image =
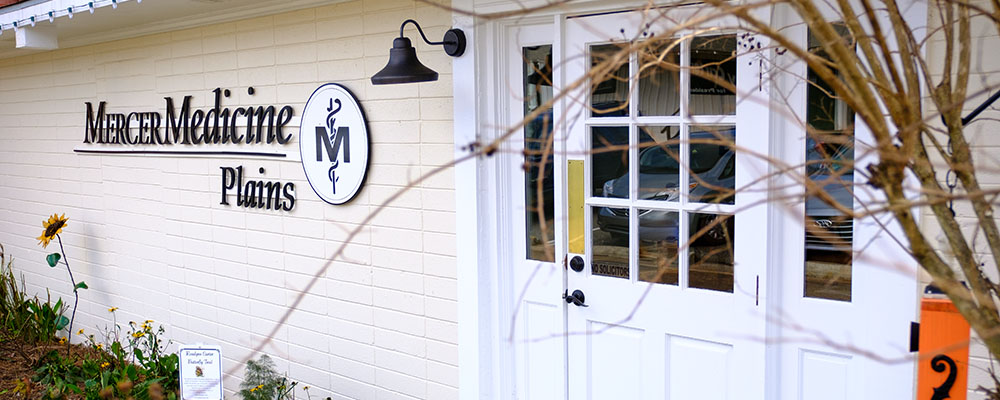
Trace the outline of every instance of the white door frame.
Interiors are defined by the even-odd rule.
[[[455,165],[457,266],[458,270],[459,342],[459,394],[462,399],[495,399],[515,397],[514,384],[516,378],[513,366],[516,353],[506,334],[513,316],[512,306],[516,295],[511,285],[511,256],[505,251],[511,248],[511,241],[509,215],[500,211],[510,200],[502,188],[509,185],[509,172],[503,155],[492,157],[476,157]],[[512,27],[549,23],[562,17],[551,15],[525,19],[478,22],[467,16],[454,17],[454,26],[465,30],[469,44],[465,56],[453,60],[455,155],[456,160],[469,156],[468,143],[487,144],[503,133],[496,127],[505,126],[507,106],[498,100],[505,97],[482,93],[503,93],[508,89],[504,80],[507,70],[502,52],[509,45],[503,33]],[[556,237],[556,255],[561,252],[566,242]],[[557,189],[555,193],[557,205],[563,200],[564,193]],[[556,32],[553,38],[553,52],[559,51],[555,45],[558,41]],[[468,104],[475,104],[475,113],[469,113]],[[562,175],[562,166],[557,166],[553,173]],[[468,0],[466,9],[473,9]]]
[[[512,369],[514,351],[501,333],[511,317],[511,291],[503,289],[504,277],[510,276],[505,266],[503,250],[508,248],[511,237],[503,235],[508,224],[494,210],[505,201],[498,169],[502,164],[497,157],[480,157],[460,162],[454,167],[456,204],[456,257],[458,286],[459,394],[462,399],[493,399],[514,398],[513,383],[515,378]],[[505,44],[502,33],[505,28],[520,22],[512,20],[477,20],[463,13],[453,13],[453,26],[465,30],[469,45],[464,56],[452,59],[454,112],[455,160],[469,156],[467,146],[472,143],[487,143],[496,136],[503,108],[497,104],[495,93],[501,87],[504,71],[500,56]],[[553,10],[532,19],[533,24],[547,19],[554,24],[553,50],[554,58],[560,58],[563,50],[560,38],[565,15],[608,10],[605,1],[594,1]],[[773,246],[769,246],[768,280],[761,282],[761,302],[767,305],[768,316],[780,311],[780,292],[769,294],[768,287],[780,287],[782,252]],[[780,358],[777,347],[768,341],[765,399],[780,397],[778,362]],[[481,12],[511,11],[526,5],[520,3],[455,0],[451,5],[457,9]],[[906,9],[910,20],[926,22],[926,5]],[[774,239],[775,212],[769,212],[768,242]],[[642,6],[644,2],[617,3],[615,9]],[[772,134],[769,154],[781,154]],[[564,202],[564,189],[556,188],[556,204]],[[564,175],[564,166],[557,165],[554,173]],[[565,238],[557,238],[557,247],[565,246]]]

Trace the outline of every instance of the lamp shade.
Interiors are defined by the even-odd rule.
[[[438,73],[423,65],[418,59],[415,51],[409,39],[405,37],[400,37],[393,40],[393,47],[390,51],[390,56],[387,65],[380,71],[371,78],[371,82],[376,85],[433,81],[438,80]]]

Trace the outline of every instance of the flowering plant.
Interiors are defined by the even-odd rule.
[[[294,388],[298,383],[294,381],[290,382],[287,377],[279,375],[275,368],[274,362],[265,354],[255,361],[250,359],[247,363],[244,378],[240,386],[241,390],[237,393],[245,400],[277,400],[294,399]]]
[[[78,332],[92,348],[107,351],[111,357],[110,361],[114,367],[126,367],[130,365],[136,365],[148,376],[160,377],[161,383],[167,388],[176,388],[178,384],[177,370],[178,366],[178,355],[174,353],[168,353],[166,349],[173,341],[163,339],[166,330],[161,324],[154,328],[154,320],[147,320],[143,322],[129,321],[125,332],[117,321],[117,313],[118,307],[112,307],[107,310],[114,320],[113,327],[106,327],[104,332],[100,333],[103,337],[103,343],[92,334],[86,335],[82,329]]]
[[[73,308],[69,322],[68,328],[68,332],[72,332],[73,324],[79,299],[78,290],[88,288],[87,284],[83,282],[76,283],[69,265],[68,260],[65,256],[65,251],[60,234],[67,225],[68,218],[63,215],[53,214],[47,220],[42,223],[44,229],[42,235],[37,238],[42,246],[46,248],[54,238],[58,241],[60,248],[60,252],[49,254],[46,258],[48,265],[53,268],[59,264],[60,260],[65,264],[73,287],[74,301]]]
[[[64,357],[54,350],[43,356],[34,379],[47,388],[49,398],[61,398],[65,395],[78,396],[89,399],[124,399],[128,398],[158,400],[178,400],[178,354],[164,351],[171,341],[163,339],[165,331],[162,326],[154,327],[154,321],[130,322],[126,325],[117,323],[117,306],[108,309],[115,321],[114,325],[94,334],[81,329],[74,333],[84,338],[83,344],[100,351],[77,352]]]

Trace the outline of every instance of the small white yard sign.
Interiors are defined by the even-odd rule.
[[[223,400],[221,349],[217,346],[194,345],[179,348],[181,400]]]

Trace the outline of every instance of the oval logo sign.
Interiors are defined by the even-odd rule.
[[[358,101],[350,91],[340,85],[331,83],[319,87],[310,97],[302,114],[299,135],[300,153],[303,167],[307,180],[316,194],[327,203],[337,205],[346,203],[356,196],[362,187],[366,177],[369,157],[369,139],[367,122]]]

